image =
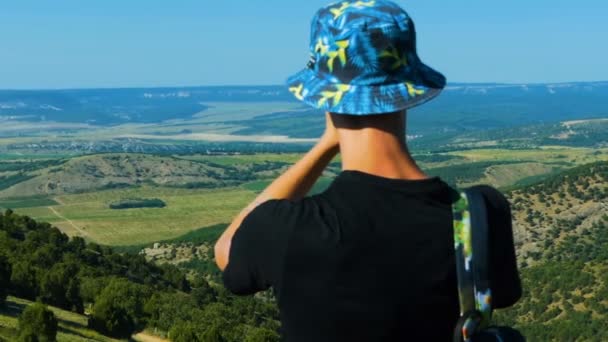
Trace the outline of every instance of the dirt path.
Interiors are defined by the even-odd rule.
[[[169,340],[163,339],[157,336],[149,335],[149,334],[145,332],[141,332],[132,336],[132,337],[135,341],[142,342],[170,342]]]
[[[75,223],[61,214],[54,208],[50,206],[47,208],[56,216],[61,219],[65,221],[73,227],[83,238],[88,236],[88,234],[83,230],[74,224]]]

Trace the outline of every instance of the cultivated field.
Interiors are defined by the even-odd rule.
[[[507,149],[476,149],[451,152],[448,154],[464,157],[471,161],[511,161],[524,162],[529,161],[545,163],[560,163],[583,164],[601,160],[608,160],[608,148],[582,148],[555,146],[545,146],[533,149],[523,149],[519,150]]]
[[[242,164],[270,162],[275,162],[294,163],[301,158],[302,154],[290,153],[281,154],[275,153],[275,154],[266,153],[262,154],[235,155],[225,156],[200,155],[202,154],[185,156],[177,155],[173,157],[186,160],[211,162],[225,166],[234,166]]]
[[[198,228],[229,222],[245,205],[255,197],[255,192],[241,188],[203,190],[196,190],[150,187],[143,187],[130,189],[112,190],[81,194],[59,196],[55,199],[61,205],[16,209],[18,213],[30,216],[40,221],[50,222],[72,236],[81,236],[91,241],[109,245],[129,245],[146,243],[174,238]],[[150,208],[119,210],[110,209],[109,204],[126,198],[159,198],[168,205],[164,208]]]

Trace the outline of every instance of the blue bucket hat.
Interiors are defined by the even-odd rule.
[[[416,35],[413,21],[405,11],[393,2],[384,0],[370,0],[366,1],[346,1],[326,6],[318,11],[312,20],[310,49],[311,58],[306,68],[286,80],[290,91],[298,99],[316,108],[334,113],[362,115],[389,113],[411,108],[421,104],[437,96],[445,86],[446,80],[444,76],[421,62],[416,51]]]

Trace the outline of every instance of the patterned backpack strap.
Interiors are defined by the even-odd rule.
[[[471,216],[472,236],[472,240],[474,255],[473,261],[476,309],[481,313],[482,317],[480,329],[484,329],[489,326],[492,316],[492,296],[490,284],[490,276],[489,271],[490,265],[489,260],[489,234],[488,217],[486,203],[482,193],[474,188],[465,191],[469,199],[469,205]]]
[[[458,282],[458,288],[460,307],[460,318],[456,327],[453,341],[469,341],[476,332],[487,327],[491,319],[491,292],[489,287],[487,235],[488,235],[487,216],[484,199],[478,191],[468,190],[459,194],[458,200],[452,205],[453,213],[453,224],[455,248],[455,254]]]

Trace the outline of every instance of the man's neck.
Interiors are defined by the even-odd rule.
[[[341,135],[340,145],[343,170],[355,170],[387,178],[397,179],[418,180],[430,178],[418,166],[410,154],[404,138],[401,139],[395,135],[382,131],[374,129],[365,129]]]

